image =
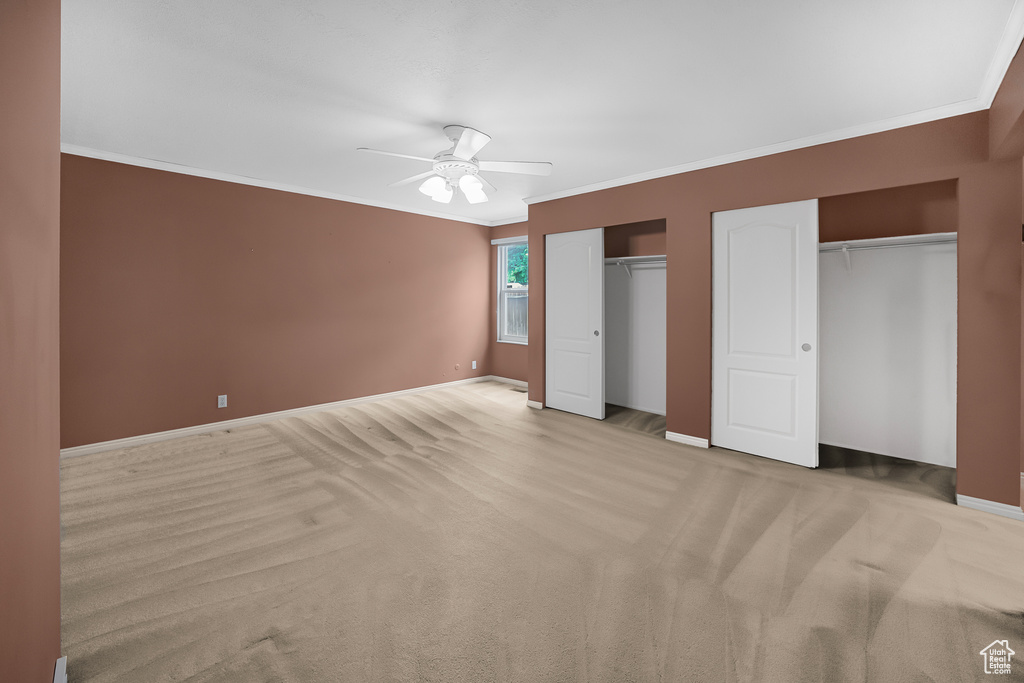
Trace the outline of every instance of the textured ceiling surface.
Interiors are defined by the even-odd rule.
[[[448,0],[414,3],[403,0],[66,0],[63,4],[62,142],[66,151],[138,159],[373,204],[491,224],[526,218],[526,198],[557,196],[659,174],[986,108],[1022,36],[1021,0],[778,0],[774,1]],[[470,205],[460,196],[447,206],[432,202],[412,185],[391,189],[387,184],[429,169],[425,162],[356,152],[360,145],[430,158],[449,145],[440,129],[447,124],[468,125],[494,138],[477,156],[482,160],[534,160],[554,163],[551,177],[483,173],[498,190],[487,204]]]

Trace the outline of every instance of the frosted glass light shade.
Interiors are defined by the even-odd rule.
[[[461,177],[459,183],[460,188],[469,203],[474,204],[489,201],[483,190],[482,182],[474,175],[468,174]]]
[[[419,188],[419,191],[424,194],[432,197],[446,189],[446,184],[445,179],[439,176],[432,176],[422,183]]]
[[[445,186],[442,190],[434,194],[432,198],[434,201],[446,204],[450,202],[452,198],[454,193],[452,188]]]
[[[438,176],[433,176],[422,183],[419,188],[419,191],[429,196],[435,201],[442,203],[449,203],[454,193],[452,188],[448,184],[445,178]]]

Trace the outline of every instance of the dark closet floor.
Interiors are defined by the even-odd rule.
[[[819,448],[819,468],[877,482],[949,502],[956,502],[956,469],[829,445],[821,444]]]
[[[606,404],[606,413],[605,422],[620,427],[633,431],[664,438],[666,431],[666,417],[662,415],[641,411],[611,404]]]

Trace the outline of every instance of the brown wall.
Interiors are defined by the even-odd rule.
[[[653,220],[643,222],[620,225],[606,227],[604,231],[604,246],[605,258],[620,257],[666,255],[666,225],[664,220]]]
[[[490,290],[491,311],[489,332],[490,346],[489,365],[491,374],[501,377],[527,382],[528,346],[520,344],[497,342],[497,288],[497,246],[491,246],[490,261],[491,283]],[[497,239],[528,235],[527,221],[493,227],[488,239]]]
[[[6,0],[0,4],[0,681],[39,683],[52,681],[55,662],[60,654],[59,487],[58,462],[59,414],[58,345],[59,183],[60,4],[58,0]]]
[[[486,375],[490,314],[488,227],[66,155],[62,156],[61,289],[62,446],[67,447]],[[228,394],[228,408],[215,408],[218,394]]]
[[[920,234],[956,232],[958,219],[957,184],[955,179],[820,198],[819,203],[819,242],[827,242]]]
[[[668,286],[668,378],[667,419],[669,431],[702,438],[710,438],[711,332],[711,212],[942,181],[957,181],[959,241],[958,252],[958,493],[1014,505],[1019,503],[1018,471],[1021,429],[1021,267],[1020,248],[1022,176],[1020,160],[989,162],[988,112],[978,113],[532,205],[530,217],[531,287],[529,366],[530,399],[544,401],[544,238],[545,234],[664,218],[667,226]]]

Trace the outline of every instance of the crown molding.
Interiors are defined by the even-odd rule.
[[[204,169],[169,162],[105,151],[66,143],[61,143],[61,153],[152,169],[234,183],[362,205],[489,227],[524,221],[526,217],[519,217],[494,221],[475,219],[439,212],[420,210],[412,210],[408,207],[386,202],[371,201],[352,196],[318,190],[223,172]]]
[[[1015,0],[977,97],[968,100],[870,123],[734,153],[595,183],[524,199],[527,205],[608,189],[625,185],[761,157],[925,123],[989,109],[1012,61],[1024,39],[1024,0]]]
[[[523,199],[526,206],[684,173],[830,143],[989,109],[1024,36],[1024,0],[1015,0],[978,94],[975,98],[931,109],[914,112],[883,120],[686,163],[606,180]],[[491,220],[474,219],[441,212],[418,210],[392,203],[375,201],[249,177],[62,143],[60,148],[63,153],[154,169],[323,198],[488,227],[495,227],[529,220],[527,215]]]
[[[492,221],[488,224],[491,227],[495,227],[512,224],[524,222],[528,221],[528,215],[524,215],[520,216]]]
[[[524,198],[525,202],[530,205],[689,172],[753,159],[906,127],[984,110],[988,107],[980,103],[977,98],[944,106],[838,130],[710,158],[586,185],[539,196]]]
[[[1024,38],[1024,0],[1015,0],[1002,34],[996,46],[996,50],[984,79],[977,99],[982,104],[981,108],[986,109],[991,106],[1008,69]]]

